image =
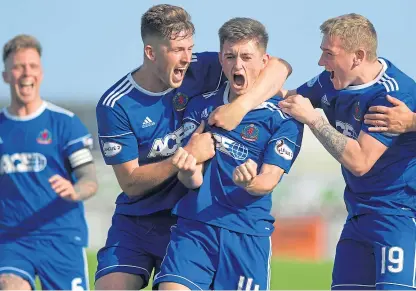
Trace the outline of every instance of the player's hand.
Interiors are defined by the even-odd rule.
[[[386,132],[398,134],[408,132],[412,125],[413,117],[413,112],[407,107],[405,103],[391,96],[387,95],[387,99],[394,107],[376,106],[371,106],[368,111],[373,113],[364,114],[364,123],[373,126],[369,128],[369,131],[374,132]]]
[[[215,154],[215,146],[214,141],[210,132],[203,133],[205,125],[205,121],[202,121],[199,127],[195,131],[192,135],[187,145],[184,147],[185,151],[192,155],[196,160],[197,164],[202,163],[212,158]]]
[[[247,188],[255,177],[257,176],[257,163],[250,159],[247,159],[244,163],[238,166],[234,169],[233,176],[233,180],[235,184],[243,188]]]
[[[71,182],[57,174],[56,174],[49,179],[49,183],[50,183],[53,190],[62,198],[66,200],[73,201],[79,201],[80,199],[79,195],[76,192]]]
[[[241,122],[244,117],[247,113],[247,109],[243,107],[237,102],[234,102],[217,107],[210,115],[208,121],[208,125],[220,127],[228,131],[235,129]]]
[[[282,111],[290,115],[297,120],[305,124],[311,124],[315,119],[320,117],[319,112],[314,109],[309,99],[304,97],[301,95],[296,94],[288,97],[278,103],[279,107],[283,110]]]
[[[196,160],[194,157],[181,147],[176,151],[172,159],[172,164],[180,171],[181,171],[186,174],[192,175],[196,170]]]

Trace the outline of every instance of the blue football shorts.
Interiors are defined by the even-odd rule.
[[[416,222],[415,218],[403,216],[367,214],[350,218],[345,224],[339,241],[337,246],[333,272],[332,290],[350,289],[362,290],[381,289],[392,289],[396,290],[400,289],[409,290],[416,289]]]
[[[64,243],[57,240],[38,240],[25,238],[10,242],[4,242],[0,243],[0,274],[13,274],[18,276],[30,283],[32,289],[35,289],[35,276],[38,275],[43,289],[54,290],[89,290],[88,269],[85,248],[79,245],[68,243]]]
[[[154,287],[163,282],[172,282],[184,285],[193,290],[264,290],[269,289],[271,251],[271,238],[267,236],[255,236],[234,232],[230,230],[196,221],[178,218],[177,226],[172,227],[171,239],[159,273],[155,275]]]
[[[144,287],[148,285],[149,280],[153,270],[159,272],[161,262],[166,252],[166,249],[170,239],[170,229],[176,222],[176,217],[171,215],[171,210],[167,210],[144,216],[129,216],[121,214],[114,214],[112,220],[112,224],[109,230],[107,240],[105,246],[98,252],[97,256],[98,264],[95,276],[95,281],[106,274],[118,272],[133,274],[141,276],[144,282]]]

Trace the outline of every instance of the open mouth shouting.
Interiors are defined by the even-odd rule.
[[[176,83],[181,82],[184,78],[187,68],[188,67],[178,67],[180,68],[175,68],[173,71],[173,81]]]
[[[235,73],[234,75],[233,73],[233,81],[232,79],[233,86],[235,89],[240,90],[244,89],[245,81],[245,76],[239,73]]]
[[[20,91],[22,95],[29,95],[31,94],[34,87],[34,81],[30,80],[23,80],[18,83],[19,91]]]

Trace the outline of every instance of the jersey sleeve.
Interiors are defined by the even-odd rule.
[[[185,145],[187,144],[193,132],[198,128],[201,123],[202,119],[201,105],[203,97],[201,96],[197,96],[190,101],[185,111],[183,118],[184,137],[183,144]],[[208,116],[207,114],[206,119]]]
[[[297,89],[297,93],[309,99],[314,107],[315,108],[322,108],[321,103],[322,98],[332,90],[334,90],[332,83],[330,79],[330,72],[324,71],[299,87]]]
[[[93,162],[93,158],[91,152],[93,145],[93,140],[91,135],[88,131],[86,127],[75,114],[71,119],[69,128],[65,129],[66,133],[65,134],[66,138],[64,148],[64,156],[69,160],[72,170],[82,165]]]
[[[368,128],[372,126],[365,124],[362,120],[362,125],[361,130],[365,132],[373,137],[388,147],[392,146],[395,142],[399,136],[399,134],[384,133],[370,132]],[[394,92],[392,95],[406,104],[409,109],[415,112],[416,108],[416,102],[415,98],[411,96],[407,93]],[[368,105],[368,107],[375,106],[383,106],[390,107],[394,106],[387,100],[385,93],[379,96],[378,96],[371,101]],[[371,113],[370,111],[366,113]]]
[[[207,92],[218,90],[221,85],[226,81],[226,78],[222,71],[222,67],[219,61],[218,52],[202,52],[200,53],[196,53],[192,55],[191,63],[189,69],[191,73],[196,81],[195,96],[197,96]]]
[[[300,151],[303,135],[303,124],[290,117],[286,117],[281,121],[274,119],[274,123],[281,123],[273,129],[273,133],[268,143],[265,153],[263,162],[269,164],[274,165],[279,167],[288,173]]]
[[[111,165],[121,164],[139,157],[138,149],[138,142],[132,130],[127,116],[121,108],[117,107],[111,107],[103,105],[99,105],[96,109],[96,114],[100,146],[101,151],[106,164]]]

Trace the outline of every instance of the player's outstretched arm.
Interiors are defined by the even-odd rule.
[[[67,200],[74,201],[82,201],[94,196],[98,188],[98,184],[96,176],[96,172],[95,167],[93,163],[89,163],[77,167],[74,171],[77,181],[75,184],[59,175],[55,175],[50,178],[49,181],[53,190],[61,197]]]
[[[249,159],[239,166],[234,169],[233,175],[233,179],[234,183],[244,189],[251,194],[255,196],[262,196],[268,194],[275,188],[284,172],[284,170],[277,166],[268,164],[263,164],[261,170],[259,174],[257,174],[257,169],[258,165],[253,160]]]
[[[173,165],[172,160],[173,156],[162,161],[145,165],[139,165],[139,161],[137,158],[133,160],[117,165],[113,165],[113,169],[115,173],[120,186],[125,193],[130,197],[135,197],[147,195],[149,193],[155,188],[159,186],[167,180],[178,173],[178,169]],[[202,123],[192,135],[188,143],[184,148],[189,153],[195,158],[197,163],[202,163],[214,156],[215,152],[214,141],[213,143],[211,132],[202,133],[204,129],[204,124]]]
[[[251,110],[255,108],[263,102],[279,93],[284,83],[292,71],[290,64],[284,60],[273,57],[271,57],[267,65],[263,70],[257,80],[252,89],[229,104],[221,106],[214,110],[211,114],[208,121],[210,125],[214,125],[229,130],[233,130],[241,121],[246,114]]]
[[[172,163],[178,170],[178,179],[189,189],[194,189],[198,188],[202,185],[203,181],[203,163],[197,165],[197,161],[193,155],[188,153],[186,150],[180,147],[174,155],[172,159]]]
[[[387,132],[397,134],[408,132],[416,131],[416,113],[412,112],[406,105],[405,103],[391,96],[387,95],[387,99],[394,107],[377,106],[373,106],[369,108],[369,113],[364,116],[364,123],[373,126],[369,128],[369,131],[374,132]]]
[[[313,107],[310,100],[300,95],[296,95],[288,97],[284,100],[279,102],[279,105],[284,112],[289,114],[297,120],[309,126],[315,136],[332,156],[356,176],[361,176],[367,173],[373,167],[376,162],[387,149],[385,145],[365,132],[361,131],[357,140],[350,138],[339,132],[317,111]]]

